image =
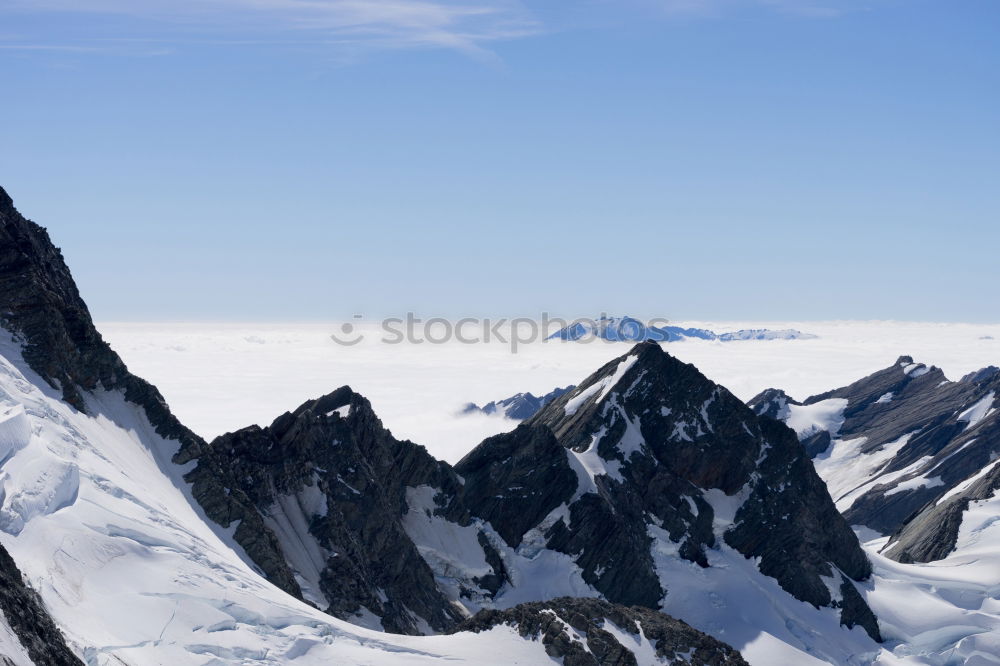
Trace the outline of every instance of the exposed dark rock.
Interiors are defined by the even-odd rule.
[[[783,420],[796,405],[813,405],[827,399],[844,399],[843,423],[835,433],[822,430],[803,437],[802,444],[814,458],[846,440],[864,441],[859,452],[864,456],[884,452],[888,446],[899,450],[867,476],[857,478],[857,486],[868,485],[843,511],[849,523],[866,526],[885,534],[895,534],[900,546],[889,550],[890,557],[904,557],[919,561],[939,559],[951,551],[964,508],[961,499],[953,498],[937,506],[938,500],[962,482],[978,473],[1000,454],[1000,412],[993,406],[1000,403],[1000,369],[991,366],[949,382],[940,369],[917,363],[910,356],[902,356],[892,365],[850,385],[797,402],[772,388],[748,403],[759,413],[776,413]],[[933,535],[916,536],[934,524]],[[920,527],[910,524],[920,516]]]
[[[278,418],[267,428],[254,426],[216,438],[186,478],[193,483],[194,493],[211,517],[224,526],[241,517],[269,527],[278,544],[279,561],[271,560],[274,548],[255,549],[253,539],[262,538],[256,529],[236,530],[235,538],[274,583],[309,598],[300,588],[308,574],[300,569],[298,583],[292,573],[298,548],[310,541],[316,545],[312,565],[318,574],[318,590],[330,603],[324,610],[349,620],[364,608],[380,618],[385,630],[401,633],[420,633],[419,616],[435,631],[446,630],[463,617],[436,587],[432,572],[402,528],[401,519],[408,511],[406,489],[429,485],[443,502],[438,511],[459,523],[468,523],[468,516],[455,499],[462,484],[448,465],[432,458],[423,447],[393,438],[374,414],[368,401],[345,386]],[[307,524],[307,534],[286,535],[287,525]]]
[[[465,485],[464,498],[467,505],[476,507],[476,515],[490,522],[510,546],[517,546],[527,531],[541,522],[543,518],[568,498],[577,488],[577,477],[569,465],[562,447],[549,429],[541,426],[521,425],[515,431],[488,438],[457,464],[454,470],[461,476],[475,481]]]
[[[37,593],[26,585],[19,570],[5,548],[0,545],[0,611],[26,651],[33,662],[39,666],[82,666],[83,662],[66,645],[63,635],[52,620]]]
[[[455,631],[482,632],[504,624],[513,627],[524,637],[542,641],[548,655],[561,661],[564,666],[633,666],[639,663],[627,640],[623,644],[608,627],[618,633],[634,636],[636,642],[646,639],[653,645],[657,658],[664,664],[691,664],[697,666],[742,666],[747,663],[735,649],[694,629],[685,623],[664,614],[642,607],[627,607],[595,599],[558,598],[550,601],[521,604],[505,611],[483,610],[457,627]]]

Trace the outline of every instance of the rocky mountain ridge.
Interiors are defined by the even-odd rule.
[[[658,609],[671,592],[658,569],[657,554],[665,549],[697,567],[710,568],[720,546],[759,562],[759,575],[771,576],[789,596],[820,608],[834,608],[845,626],[860,626],[877,639],[877,622],[853,584],[870,574],[869,564],[790,430],[774,420],[756,417],[741,401],[653,343],[644,343],[602,368],[513,431],[487,439],[452,468],[433,460],[420,446],[395,440],[378,422],[368,402],[345,387],[279,418],[269,428],[250,428],[218,438],[209,445],[211,464],[188,475],[204,507],[245,497],[277,536],[288,568],[303,593],[339,617],[408,633],[448,629],[470,613],[548,597],[536,575],[539,561],[569,583],[554,592],[603,597],[615,603]],[[296,553],[306,541],[316,545],[312,561]],[[350,517],[380,515],[369,530]],[[209,493],[199,494],[199,480],[217,484]],[[300,526],[294,540],[280,523]],[[363,562],[380,562],[380,567],[364,569]],[[350,590],[338,582],[352,580]]]
[[[929,561],[943,558],[953,548],[960,516],[969,502],[988,498],[994,478],[991,471],[1000,455],[1000,415],[997,398],[1000,393],[1000,369],[988,367],[951,382],[939,368],[919,363],[904,355],[892,365],[850,385],[797,402],[779,390],[768,390],[748,402],[757,413],[779,418],[794,428],[829,486],[831,494],[848,522],[893,536],[886,554],[901,561]]]

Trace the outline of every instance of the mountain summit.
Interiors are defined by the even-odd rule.
[[[861,625],[874,637],[879,637],[875,620],[851,581],[864,580],[872,570],[857,540],[835,507],[792,431],[772,419],[759,417],[731,393],[707,379],[696,368],[669,355],[657,343],[645,342],[596,371],[574,390],[552,401],[511,435],[488,440],[455,466],[475,495],[467,498],[470,511],[490,521],[513,544],[524,540],[524,528],[508,529],[504,516],[515,516],[524,525],[526,512],[536,518],[547,548],[570,555],[581,569],[583,579],[610,600],[655,607],[671,597],[670,578],[656,560],[665,551],[703,567],[710,567],[719,548],[730,549],[747,558],[758,558],[760,572],[777,580],[788,593],[817,607],[838,606],[844,625]],[[543,500],[522,501],[539,467],[549,470]],[[545,431],[551,432],[558,446],[543,445]],[[533,456],[518,456],[521,448],[534,451]],[[498,466],[514,467],[500,475]]]

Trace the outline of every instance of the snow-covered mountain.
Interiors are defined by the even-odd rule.
[[[599,664],[743,664],[804,664],[989,664],[1000,649],[996,446],[995,368],[950,383],[910,358],[855,384],[799,403],[773,390],[747,405],[654,342],[641,343],[544,405],[515,429],[484,441],[453,467],[433,458],[419,445],[392,437],[365,398],[346,386],[303,404],[264,427],[251,426],[207,442],[177,421],[155,387],[132,375],[94,327],[61,256],[42,229],[20,217],[0,191],[0,663],[112,665],[179,664]],[[859,527],[867,554],[849,526],[894,521],[894,496],[933,491],[891,535]]]
[[[601,597],[619,604],[661,608],[718,638],[736,636],[757,660],[773,654],[819,654],[836,663],[877,650],[877,622],[855,587],[870,569],[853,533],[837,512],[790,429],[756,415],[739,400],[650,342],[603,368],[510,433],[489,438],[451,469],[413,443],[397,441],[382,427],[367,400],[345,387],[280,417],[266,428],[250,427],[211,442],[186,477],[207,514],[229,530],[272,581],[339,617],[367,626],[411,633],[450,630],[473,613],[559,597]],[[248,515],[261,523],[275,547],[260,548],[260,531],[241,532],[232,523]],[[748,606],[771,609],[750,620],[741,614]],[[807,640],[795,629],[801,622],[819,630]]]
[[[502,399],[489,402],[481,407],[473,403],[469,403],[463,408],[462,413],[498,414],[512,420],[524,420],[531,417],[552,400],[575,388],[574,384],[563,388],[556,388],[542,396],[535,396],[529,392],[521,393]]]
[[[21,217],[0,189],[0,442],[0,541],[13,560],[7,563],[0,551],[0,657],[11,664],[76,664],[69,650],[93,666],[163,664],[325,664],[550,663],[550,644],[513,622],[450,636],[415,637],[375,631],[335,618],[288,591],[309,599],[308,576],[295,577],[295,555],[315,556],[306,540],[296,552],[285,547],[312,527],[295,521],[324,511],[315,491],[288,496],[268,481],[314,481],[321,472],[327,484],[350,473],[347,468],[288,470],[245,486],[259,495],[231,487],[235,500],[218,502],[206,470],[219,459],[215,450],[173,418],[156,389],[131,374],[96,331],[61,256],[42,229]],[[591,619],[603,628],[609,653],[586,663],[669,663],[678,654],[692,656],[691,663],[719,663],[718,656],[731,654],[726,647],[683,625],[669,625],[669,652],[656,656],[661,645],[632,628],[614,625],[628,611],[612,606]],[[303,458],[253,447],[261,433],[226,440],[263,459],[246,460],[244,468],[298,465]],[[376,432],[374,423],[353,433],[344,424],[348,413],[312,413],[328,406],[321,401],[298,413],[333,425],[339,437]],[[410,463],[422,460],[453,483],[454,475],[411,445],[399,450],[398,474],[405,478]],[[361,531],[383,529],[379,513],[350,515],[340,513]],[[391,579],[375,547],[366,567]],[[284,510],[259,511],[256,502],[270,493]],[[378,493],[382,488],[337,486],[338,491]],[[350,589],[352,572],[346,571],[333,590]],[[409,490],[407,501],[420,502],[421,487]],[[352,394],[349,402],[359,419],[363,407]],[[413,512],[409,533],[419,530],[420,515]],[[405,565],[419,567],[421,562],[412,553]],[[335,450],[339,441],[326,439],[321,445]],[[425,595],[439,594],[430,582]],[[293,414],[284,420],[298,426]],[[227,525],[216,523],[224,512]]]
[[[639,342],[643,341],[666,342],[675,342],[690,339],[728,341],[813,339],[817,336],[792,329],[775,330],[763,329],[743,329],[731,332],[719,333],[706,329],[671,326],[649,326],[638,320],[627,316],[622,318],[602,316],[594,320],[574,322],[552,334],[547,338],[568,341],[599,339],[616,342]]]
[[[876,623],[852,583],[868,576],[867,561],[790,431],[770,420],[760,420],[735,397],[653,343],[644,343],[591,375],[574,390],[557,399],[511,433],[489,439],[455,466],[466,482],[466,500],[472,512],[491,522],[509,545],[540,547],[572,557],[583,581],[612,601],[663,607],[703,630],[739,633],[738,607],[765,607],[771,610],[754,618],[759,640],[780,642],[791,648],[839,660],[868,639],[862,631],[836,630],[836,624],[861,625],[877,637]],[[788,628],[805,618],[823,624],[826,637],[806,646]],[[714,599],[712,611],[698,602],[707,595]]]

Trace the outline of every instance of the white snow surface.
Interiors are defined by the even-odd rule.
[[[867,442],[866,436],[847,440],[834,439],[826,451],[815,457],[814,464],[817,472],[826,483],[829,492],[839,511],[846,511],[857,498],[879,483],[886,483],[886,477],[880,475],[881,470],[888,464],[916,433],[909,433],[867,454],[861,451]],[[896,476],[901,476],[903,472],[897,472]]]
[[[894,392],[887,392],[878,398],[875,402],[875,404],[885,404],[891,402],[894,396]]]
[[[796,432],[800,439],[824,430],[830,432],[831,436],[836,436],[845,421],[844,412],[849,401],[841,398],[831,398],[808,405],[799,405],[787,404],[788,415],[785,423]]]
[[[606,377],[582,390],[568,400],[564,406],[564,411],[567,416],[575,414],[581,406],[591,401],[594,395],[598,396],[592,402],[599,402],[603,400],[635,363],[638,359],[638,355],[629,355],[618,364],[614,373]]]
[[[582,579],[582,571],[569,556],[545,549],[544,533],[560,518],[569,523],[569,513],[565,504],[552,511],[537,527],[527,533],[516,549],[509,547],[489,524],[477,519],[467,526],[460,526],[435,515],[433,498],[437,490],[428,486],[407,489],[408,513],[404,516],[403,527],[451,601],[468,616],[483,608],[508,608],[521,603],[564,596],[581,597],[599,597],[598,593]],[[484,531],[491,544],[503,560],[511,580],[491,600],[472,580],[493,572],[477,539],[480,528]]]
[[[997,523],[1000,507],[996,497],[969,512],[962,523],[957,550],[943,560],[926,564],[900,564],[879,554],[889,538],[870,534],[870,530],[857,530],[874,568],[872,581],[859,587],[870,606],[879,618],[881,630],[886,641],[876,663],[889,665],[986,666],[1000,664],[1000,599],[997,591],[1000,587],[1000,527]]]
[[[973,405],[959,414],[956,420],[967,423],[965,430],[971,429],[988,416],[994,411],[993,405],[995,398],[995,392],[991,392],[978,401]]]

